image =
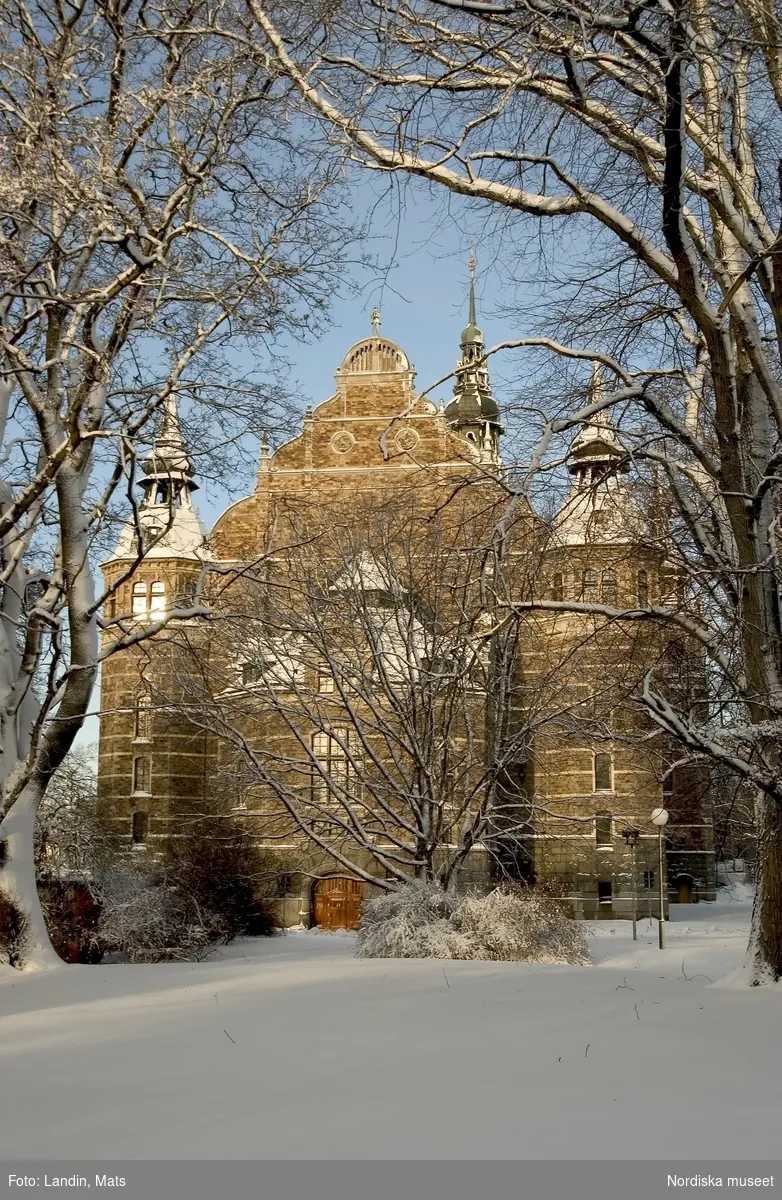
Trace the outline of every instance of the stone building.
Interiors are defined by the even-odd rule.
[[[373,878],[389,879],[404,855],[386,824],[385,855],[345,851],[346,821],[315,820],[321,795],[337,795],[341,814],[377,794],[377,777],[404,774],[404,763],[388,766],[398,732],[382,727],[385,711],[367,693],[349,721],[340,673],[346,646],[371,641],[394,700],[394,662],[425,661],[429,678],[440,671],[427,644],[427,627],[444,624],[473,658],[455,727],[451,786],[496,788],[499,816],[462,854],[459,839],[443,836],[438,861],[451,854],[459,863],[459,883],[489,884],[508,876],[551,884],[581,915],[629,916],[633,902],[629,852],[622,831],[638,829],[636,907],[640,914],[652,905],[658,887],[657,840],[648,816],[663,803],[670,809],[668,899],[714,898],[710,824],[701,816],[702,796],[667,769],[675,757],[658,738],[650,748],[642,735],[649,726],[632,697],[647,667],[671,651],[659,627],[627,627],[601,616],[555,609],[528,614],[517,627],[512,670],[504,669],[505,710],[499,719],[492,706],[500,690],[495,635],[502,602],[544,594],[553,601],[645,606],[677,588],[649,516],[626,480],[622,441],[601,416],[573,439],[569,467],[574,482],[552,530],[521,506],[505,534],[503,564],[492,562],[498,513],[503,511],[500,411],[491,389],[472,293],[453,395],[448,406],[436,406],[414,390],[415,374],[404,350],[380,335],[378,330],[350,348],[336,374],[336,393],[305,415],[300,435],[271,453],[264,445],[253,494],[227,508],[208,537],[192,504],[197,483],[169,400],[158,440],[144,466],[141,499],[103,571],[111,591],[106,636],[132,638],[133,629],[175,609],[178,615],[151,639],[111,656],[103,668],[99,795],[104,815],[123,842],[139,852],[161,852],[192,815],[212,810],[233,813],[282,862],[280,916],[286,924],[354,922]],[[331,644],[326,623],[300,602],[281,635],[282,611],[293,595],[328,599],[326,611],[343,613]],[[223,644],[200,623],[194,604],[224,603],[247,613],[222,622]],[[210,568],[220,565],[222,582],[235,569],[237,583],[218,601],[210,600]],[[483,776],[474,764],[504,746],[501,771]],[[410,582],[403,602],[395,579],[402,559]],[[304,827],[289,797],[305,796],[309,808]],[[248,781],[236,765],[248,752],[256,774]],[[239,714],[231,729],[220,727],[227,707]],[[376,756],[375,772],[359,783],[364,763]],[[269,762],[285,762],[287,774],[271,777]],[[258,696],[284,696],[264,709]],[[468,741],[474,759],[458,758]],[[207,721],[209,704],[224,715]],[[433,617],[434,593],[443,619]]]

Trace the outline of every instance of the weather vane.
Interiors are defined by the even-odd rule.
[[[381,320],[381,313],[379,307],[374,307],[370,317],[373,335],[378,336],[380,332]]]

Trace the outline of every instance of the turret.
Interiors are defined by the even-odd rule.
[[[617,434],[610,425],[607,408],[596,412],[576,435],[571,445],[568,471],[574,476],[578,485],[586,486],[605,479],[607,475],[618,472],[623,473],[627,471],[627,452]],[[591,405],[598,402],[604,395],[605,387],[600,364],[595,361],[587,396],[587,403]]]
[[[499,437],[503,432],[498,405],[492,394],[488,370],[485,360],[485,348],[482,330],[477,326],[474,281],[475,261],[470,258],[470,285],[468,323],[461,335],[461,355],[458,361],[453,397],[444,410],[449,427],[464,435],[476,448],[476,456],[481,462],[499,463]]]
[[[192,495],[198,488],[192,464],[184,446],[175,399],[171,393],[165,400],[161,427],[148,455],[141,462],[142,474],[138,482],[143,494],[138,509],[138,519],[141,530],[144,559],[167,558],[204,560],[207,534],[192,501]],[[136,558],[138,554],[138,532],[132,518],[124,526],[111,560]]]

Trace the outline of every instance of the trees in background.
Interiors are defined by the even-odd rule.
[[[298,90],[300,105],[340,135],[348,156],[376,170],[414,175],[491,215],[550,282],[543,329],[523,328],[514,344],[557,356],[561,364],[560,397],[573,390],[572,366],[587,358],[602,361],[612,383],[591,403],[551,403],[538,410],[540,439],[525,477],[528,488],[556,454],[557,437],[600,410],[609,410],[625,444],[627,465],[639,478],[655,473],[668,495],[673,552],[687,572],[689,604],[672,613],[652,594],[643,605],[589,607],[617,621],[666,620],[700,643],[708,661],[708,696],[693,710],[678,709],[650,675],[642,693],[646,708],[660,727],[677,738],[686,755],[718,761],[752,788],[757,797],[759,874],[749,957],[752,983],[782,978],[782,618],[778,545],[782,440],[782,296],[779,165],[782,23],[777,12],[757,1],[669,0],[647,3],[523,0],[519,3],[448,0],[347,5],[324,14],[322,36],[302,46],[283,12],[247,0],[256,22],[259,61],[269,63]]]
[[[280,388],[255,384],[236,356],[244,348],[264,357],[280,333],[318,325],[334,280],[330,268],[346,242],[327,198],[333,178],[329,160],[286,120],[284,92],[242,43],[243,10],[231,0],[203,0],[184,7],[166,0],[120,4],[84,0],[58,7],[32,0],[11,0],[0,17],[2,93],[0,108],[0,687],[0,894],[22,914],[32,960],[54,962],[35,889],[33,840],[36,815],[51,777],[60,768],[91,703],[100,661],[101,593],[94,580],[93,559],[111,538],[117,507],[133,505],[134,480],[162,410],[172,396],[184,401],[192,451],[200,457],[202,475],[240,454],[241,437],[273,422]],[[178,617],[173,609],[143,629],[122,626],[103,653],[115,653]],[[200,611],[198,595],[186,604],[190,616]]]

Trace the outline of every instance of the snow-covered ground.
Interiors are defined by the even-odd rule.
[[[782,988],[713,987],[740,964],[747,939],[748,902],[673,907],[666,951],[657,950],[656,926],[641,921],[639,943],[632,944],[629,922],[594,924],[593,967],[461,962],[355,960],[353,936],[299,934],[236,944],[207,964],[76,967],[25,976],[0,967],[0,1158],[561,1158],[779,1158],[782,1103]]]

